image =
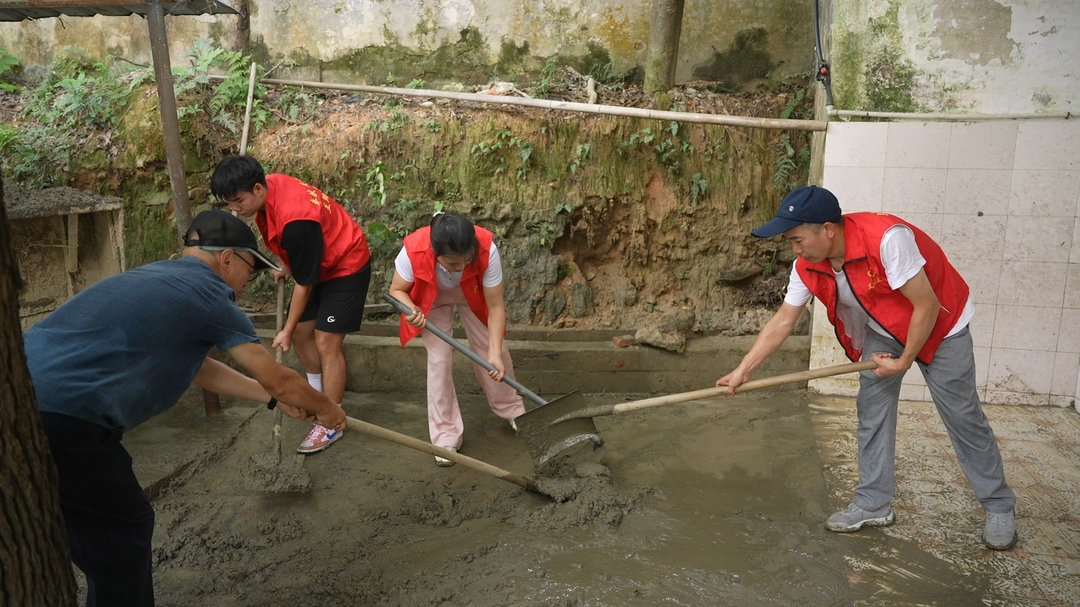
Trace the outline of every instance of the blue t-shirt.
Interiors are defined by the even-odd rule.
[[[246,343],[260,341],[250,320],[234,302],[235,292],[205,262],[192,256],[145,265],[108,278],[80,292],[26,332],[23,341],[40,411],[67,415],[122,432],[175,405],[193,381],[212,345],[224,350]]]

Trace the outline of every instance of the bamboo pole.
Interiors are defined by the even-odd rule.
[[[475,102],[534,107],[555,110],[684,122],[780,130],[825,131],[828,122],[817,120],[778,119],[656,110],[615,106],[472,93],[345,84],[277,79],[261,79],[260,83],[310,88],[429,98],[441,98]]]
[[[829,116],[850,117],[881,118],[903,120],[930,121],[957,121],[970,122],[1004,120],[1052,119],[1074,119],[1078,116],[1070,112],[1046,114],[981,114],[909,113],[835,109],[830,107],[827,111]]]

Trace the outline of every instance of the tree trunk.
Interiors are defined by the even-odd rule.
[[[652,0],[652,15],[646,65],[644,84],[647,91],[653,94],[670,90],[674,84],[678,55],[678,51],[684,5],[684,0]]]
[[[0,177],[0,605],[36,607],[74,605],[76,601],[76,584],[67,546],[57,491],[57,473],[50,457],[26,363],[18,311],[18,291],[21,285],[3,199],[3,185]]]

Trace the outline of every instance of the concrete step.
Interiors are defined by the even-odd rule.
[[[713,387],[715,381],[735,367],[752,344],[755,336],[720,336],[690,338],[682,354],[643,345],[618,347],[611,340],[611,335],[625,332],[555,330],[525,331],[513,328],[510,337],[527,334],[538,339],[507,339],[507,345],[513,358],[516,377],[521,384],[547,400],[576,390],[585,393],[608,393],[670,394]],[[346,336],[345,346],[349,370],[346,390],[357,392],[424,393],[426,382],[426,353],[421,340],[417,339],[402,347],[395,331],[390,335],[373,324],[364,331]],[[808,369],[809,361],[809,336],[794,336],[754,372],[755,379]],[[455,353],[454,375],[457,389],[461,394],[475,394],[481,392],[470,361],[463,354]],[[258,333],[268,347],[274,336],[273,329],[260,329]],[[299,362],[291,352],[285,355],[285,364],[300,370]],[[803,389],[806,382],[786,385],[780,389]]]

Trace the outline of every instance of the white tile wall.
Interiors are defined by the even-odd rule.
[[[893,214],[910,213],[931,214],[941,214],[944,209],[944,200],[948,169],[940,168],[893,168],[885,167],[882,210]]]
[[[1004,259],[1006,217],[999,215],[986,215],[980,216],[973,214],[958,215],[945,213],[942,218],[942,229],[938,242],[947,253],[950,259],[968,259],[982,261],[998,261]]]
[[[887,134],[889,123],[843,123],[831,123],[828,127],[828,135],[836,134],[836,143],[829,142],[825,151],[825,166],[850,167],[883,167],[886,151]]]
[[[1016,151],[1017,131],[1015,123],[1005,122],[985,122],[979,123],[953,125],[951,130],[950,149],[948,168],[1012,170]],[[895,136],[902,136],[903,131],[898,124]]]
[[[1016,129],[1016,156],[1015,165],[1009,168],[1022,170],[1026,169],[1045,170],[1080,170],[1080,158],[1076,153],[1076,130],[1074,126],[1061,121],[1051,120],[1018,121]]]
[[[1011,198],[1012,172],[992,169],[955,169],[949,168],[946,187],[945,212],[963,215],[1007,215]]]
[[[1047,350],[1047,345],[1051,344],[1056,348],[1062,310],[1058,308],[1026,306],[1016,306],[998,305],[995,312],[1001,315],[1000,321],[995,323],[991,345],[995,349],[999,348],[1025,350]]]
[[[1072,243],[1075,245],[1071,248],[1069,261],[1075,264],[1080,262],[1080,210],[1078,208],[1076,218],[1074,218],[1073,226]]]
[[[1002,269],[999,281],[998,305],[1018,305],[1062,308],[1067,274],[1067,264],[1021,261],[1004,261],[1002,265]]]
[[[1065,262],[1069,260],[1072,238],[1072,222],[1067,223],[1060,217],[1010,216],[1006,227],[1004,260],[1020,260],[1040,262]]]
[[[1080,353],[1074,353],[1058,352],[1055,359],[1054,372],[1051,387],[1051,394],[1056,395],[1068,395],[1073,394],[1076,386],[1076,379],[1080,370]]]
[[[885,167],[849,167],[839,166],[826,173],[823,184],[828,189],[836,195],[844,211],[867,211],[874,212],[881,211],[882,205]]]
[[[1034,120],[960,124],[938,123],[830,123],[826,141],[824,186],[836,193],[845,211],[882,211],[897,214],[935,237],[971,287],[978,309],[971,324],[979,392],[988,403],[1077,406],[1080,383],[1080,159],[1075,142],[1080,140],[1080,121]],[[820,305],[814,307],[812,365],[834,364],[844,361]],[[915,368],[904,377],[901,397],[919,400],[930,399],[920,372]],[[855,394],[855,381],[841,379],[810,382],[812,388],[831,393]]]
[[[1056,353],[1051,351],[1037,351],[992,347],[988,380],[988,389],[1048,396],[1051,384]]]
[[[885,167],[913,167],[938,168],[947,166],[949,157],[949,141],[951,134],[951,125],[943,123],[900,124],[888,124],[888,138],[885,148]]]
[[[1010,202],[1008,211],[1010,216],[1021,216],[1067,218],[1073,218],[1076,213],[1077,200],[1080,193],[1080,172],[1072,171],[1028,170],[1015,170],[1013,174]]]
[[[992,318],[994,305],[997,301],[1002,262],[991,259],[985,261],[972,258],[958,258],[950,256],[950,261],[968,283],[977,308],[977,313],[976,317],[988,315]],[[977,334],[975,338],[977,343]]]
[[[1065,287],[1064,302],[1064,307],[1073,309],[1080,308],[1080,263],[1073,262],[1068,265]]]

